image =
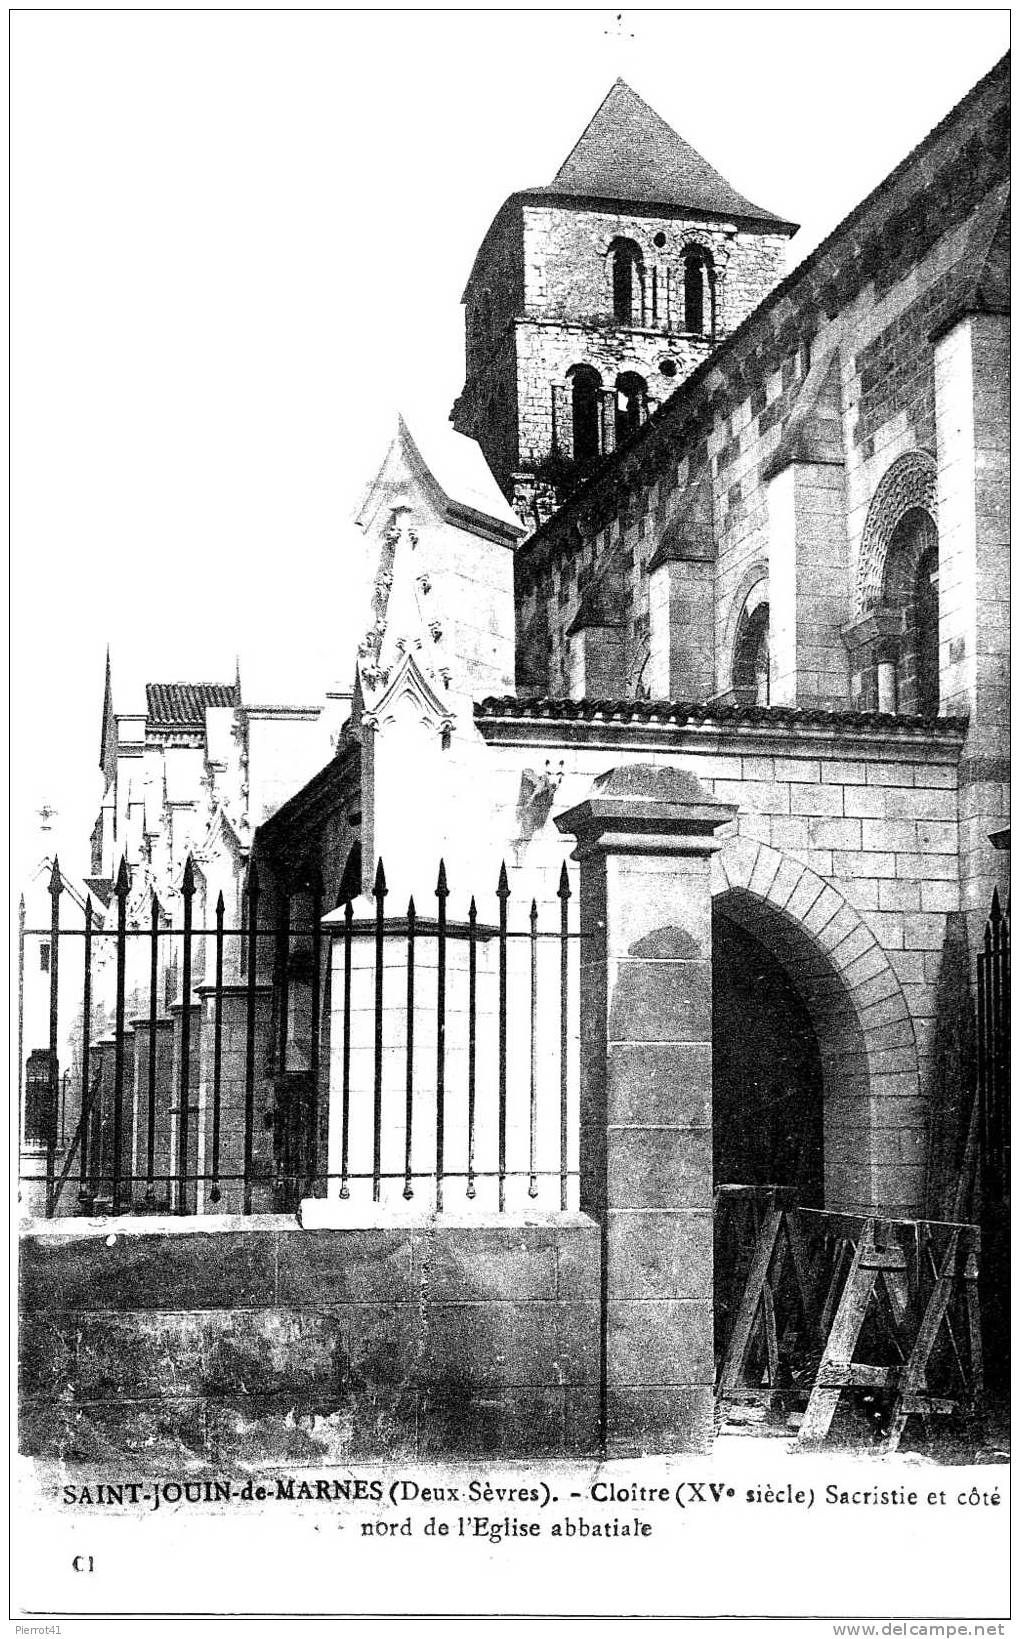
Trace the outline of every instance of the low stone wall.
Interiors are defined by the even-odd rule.
[[[202,1220],[200,1229],[157,1218],[134,1225],[32,1225],[20,1244],[20,1390],[22,1451],[32,1455],[153,1470],[198,1459],[218,1468],[444,1454],[553,1455],[595,1450],[598,1424],[600,1231],[584,1215],[566,1214],[544,1222],[463,1227],[431,1221],[396,1227],[307,1231],[288,1218]]]

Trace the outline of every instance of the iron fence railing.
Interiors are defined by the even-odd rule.
[[[1009,1084],[1010,1050],[1010,911],[1003,912],[995,889],[977,960],[976,1063],[981,1155],[980,1172],[982,1194],[990,1204],[1000,1204],[1008,1199],[1010,1168],[1010,1107]]]
[[[42,1084],[25,1088],[22,1131],[45,1155],[44,1212],[289,1211],[307,1194],[349,1200],[359,1185],[374,1206],[413,1201],[429,1185],[436,1211],[447,1210],[455,1187],[470,1204],[489,1180],[495,1209],[507,1211],[509,1182],[519,1179],[533,1202],[548,1182],[565,1210],[576,1178],[577,931],[569,926],[571,891],[564,865],[553,900],[555,926],[542,928],[538,902],[532,899],[524,928],[510,927],[511,891],[505,864],[499,869],[494,920],[483,923],[473,895],[464,921],[450,917],[446,865],[440,861],[433,914],[423,916],[412,897],[400,918],[387,914],[389,891],[381,860],[369,896],[374,914],[358,917],[350,899],[324,922],[321,881],[300,884],[301,920],[291,919],[297,897],[276,887],[269,919],[255,861],[246,875],[242,926],[227,927],[223,893],[218,894],[211,927],[195,918],[196,872],[189,856],[180,882],[181,916],[171,923],[153,892],[146,926],[128,925],[129,872],[122,862],[103,926],[87,898],[82,928],[60,926],[61,874],[56,861],[50,874],[51,926],[20,929],[22,981],[26,939],[46,938],[49,945],[49,1048],[32,1055]],[[78,1072],[61,1071],[61,946],[81,947],[81,1009],[73,1050]],[[61,1080],[74,1133],[64,1143],[57,1107]],[[107,952],[100,987],[96,981],[96,950]]]

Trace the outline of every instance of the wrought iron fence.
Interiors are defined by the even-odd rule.
[[[256,862],[247,871],[242,926],[227,927],[223,893],[217,897],[212,927],[195,921],[195,865],[189,856],[182,878],[180,922],[172,923],[153,893],[147,926],[128,926],[129,872],[122,861],[110,904],[114,924],[99,926],[89,897],[80,929],[60,926],[61,874],[56,862],[50,878],[51,926],[21,929],[20,974],[23,986],[25,939],[46,938],[49,943],[49,1047],[32,1054],[38,1086],[26,1079],[22,1135],[44,1161],[42,1211],[54,1213],[290,1211],[309,1194],[349,1201],[360,1190],[374,1208],[425,1201],[448,1211],[454,1189],[464,1203],[476,1203],[488,1187],[494,1209],[505,1213],[515,1180],[533,1202],[550,1185],[561,1210],[568,1207],[576,1174],[577,931],[569,927],[571,891],[564,865],[554,893],[554,927],[542,928],[539,903],[532,898],[525,928],[511,927],[511,889],[505,864],[499,869],[494,920],[483,922],[473,895],[464,921],[450,917],[446,865],[440,861],[433,914],[424,917],[412,897],[400,918],[386,914],[389,891],[381,860],[370,893],[373,915],[359,917],[349,899],[324,921],[321,881],[302,883],[303,921],[292,921],[292,893],[276,892],[267,918]],[[81,948],[81,1012],[74,1050],[79,1072],[62,1070],[78,1112],[70,1144],[62,1143],[57,1104],[61,1078],[61,949],[70,941]],[[96,949],[113,953],[105,963],[101,998],[96,987]]]
[[[1009,1082],[1010,1054],[1010,910],[1002,911],[997,889],[993,891],[990,914],[984,929],[982,948],[977,957],[977,1003],[976,1062],[981,1156],[980,1171],[982,1195],[990,1205],[1001,1205],[1009,1197],[1010,1155],[1010,1095]]]

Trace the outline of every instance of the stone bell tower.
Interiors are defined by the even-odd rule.
[[[747,201],[624,82],[618,79],[550,184],[511,195],[498,212],[478,252],[463,298],[466,316],[466,381],[450,417],[458,430],[477,440],[504,493],[528,528],[535,528],[600,460],[634,435],[647,417],[762,300],[783,275],[785,246],[796,226]]]

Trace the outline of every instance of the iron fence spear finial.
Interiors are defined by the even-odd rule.
[[[82,1013],[82,1036],[81,1109],[79,1121],[80,1136],[79,1175],[79,1210],[86,1210],[91,1203],[92,1193],[89,1186],[89,1149],[90,1079],[92,958],[91,951],[94,910],[90,893],[85,903],[84,979]]]
[[[122,854],[115,885],[117,904],[115,1031],[116,1039],[114,1058],[112,1211],[116,1217],[121,1208],[121,1189],[123,1173],[124,1148],[125,1020],[127,950],[126,939],[127,904],[130,882],[126,856]]]
[[[560,1208],[565,1212],[568,1204],[568,982],[569,976],[568,959],[568,919],[571,893],[566,861],[562,861],[557,896],[560,902],[560,1042],[559,1047],[560,1067]]]
[[[195,870],[192,855],[189,851],[185,864],[182,881],[182,894],[184,902],[182,941],[182,1008],[180,1042],[178,1188],[177,1210],[182,1216],[188,1213],[188,1172],[190,1135],[191,1013],[192,935],[192,902],[195,891]]]
[[[506,1169],[507,1098],[507,952],[509,883],[504,859],[501,863],[497,889],[499,904],[498,965],[498,1196],[497,1206],[500,1212],[505,1211]]]
[[[59,1004],[58,1000],[59,946],[59,898],[63,888],[58,858],[54,855],[49,884],[51,904],[50,977],[49,1012],[49,1106],[46,1123],[46,1215],[52,1217],[56,1206],[55,1183],[55,1164],[57,1129],[58,1085],[59,1078],[58,1069]]]
[[[446,903],[449,893],[444,861],[441,857],[435,891],[438,901],[437,956],[437,1024],[436,1047],[436,1210],[441,1213],[444,1203],[445,1139],[446,1009]]]
[[[468,915],[469,931],[468,1060],[468,1144],[467,1197],[474,1200],[476,1193],[474,1157],[475,1147],[476,1079],[477,1024],[476,1020],[477,1004],[477,909],[475,896],[471,895]]]

